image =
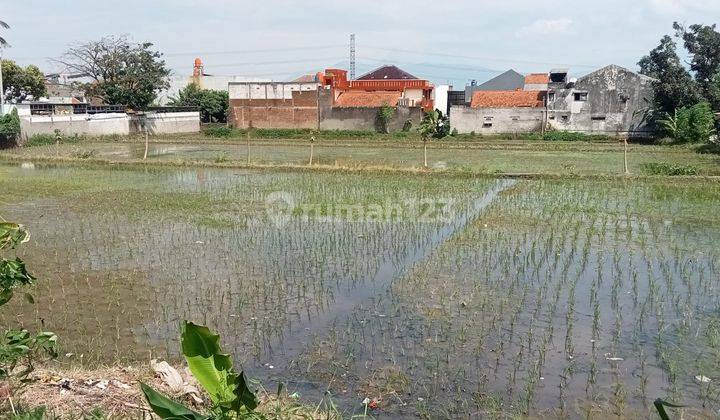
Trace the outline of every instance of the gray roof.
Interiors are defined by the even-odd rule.
[[[357,78],[356,80],[395,80],[416,79],[418,78],[397,67],[393,65],[385,65],[376,69]]]
[[[513,70],[509,70],[477,86],[466,86],[465,93],[466,91],[466,101],[469,101],[475,91],[513,91],[519,89],[523,89],[524,87],[525,76]]]

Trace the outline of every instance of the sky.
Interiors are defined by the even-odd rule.
[[[672,22],[712,24],[720,22],[720,0],[432,0],[299,1],[295,0],[151,0],[95,1],[0,0],[0,18],[12,27],[1,34],[12,45],[3,51],[3,57],[15,60],[22,65],[35,64],[47,73],[61,70],[51,59],[60,57],[69,46],[109,35],[126,35],[136,42],[150,41],[161,52],[176,78],[190,75],[195,57],[203,59],[206,74],[238,75],[282,81],[334,67],[349,68],[349,34],[356,33],[356,55],[358,76],[383,64],[395,64],[421,78],[461,88],[472,80],[482,82],[510,68],[522,73],[545,72],[554,67],[570,67],[572,76],[580,76],[608,64],[616,64],[634,69],[638,60],[657,44],[663,35],[672,33]]]

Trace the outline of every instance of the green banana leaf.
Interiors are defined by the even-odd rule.
[[[182,350],[191,372],[210,396],[213,403],[223,411],[232,410],[238,413],[243,407],[251,411],[257,407],[258,403],[254,394],[249,390],[243,373],[238,374],[234,371],[232,361],[229,355],[222,353],[220,346],[220,339],[219,335],[214,334],[206,327],[185,321],[182,330]]]
[[[164,420],[172,419],[187,420],[208,420],[213,417],[203,415],[192,410],[180,404],[157,392],[141,381],[140,386],[144,394],[147,401],[154,413]]]

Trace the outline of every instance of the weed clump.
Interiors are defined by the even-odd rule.
[[[223,126],[216,126],[214,127],[209,127],[203,130],[204,134],[210,137],[223,138],[229,138],[233,136],[234,131],[231,127]]]
[[[697,167],[690,165],[674,164],[663,162],[653,162],[644,164],[641,168],[644,173],[650,175],[679,176],[691,176],[698,175],[700,171]]]

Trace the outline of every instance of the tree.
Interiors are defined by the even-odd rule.
[[[36,99],[47,94],[44,76],[38,67],[32,65],[22,68],[13,61],[9,60],[2,60],[2,68],[3,84],[7,101],[24,101],[29,95]]]
[[[671,37],[666,35],[662,38],[659,46],[650,51],[649,55],[642,58],[639,63],[641,73],[656,79],[653,83],[654,94],[652,107],[659,116],[668,113],[674,113],[675,109],[696,104],[701,99],[695,82],[690,74],[681,63],[677,51],[677,46]]]
[[[428,167],[427,150],[427,143],[430,138],[442,138],[448,135],[450,131],[449,119],[443,116],[442,112],[438,110],[434,110],[426,113],[420,123],[419,130],[423,141],[424,157],[424,166]]]
[[[160,91],[169,88],[168,77],[170,73],[160,53],[151,49],[153,44],[148,42],[135,44],[123,36],[108,36],[100,40],[78,45],[69,49],[62,58],[57,60],[70,71],[84,76],[92,80],[82,86],[88,95],[97,97],[109,104],[122,104],[134,109],[144,109],[153,102]]]
[[[720,33],[716,29],[716,25],[692,25],[687,28],[676,22],[672,25],[676,32],[676,36],[684,41],[684,45],[690,56],[690,69],[695,75],[695,79],[702,94],[711,105],[713,109],[720,110],[720,95],[715,84],[720,71]]]
[[[228,92],[222,91],[200,89],[196,84],[192,83],[180,90],[177,98],[171,98],[170,104],[174,106],[192,106],[200,108],[201,120],[204,122],[227,122],[227,112],[229,105],[229,97]]]
[[[378,108],[376,116],[376,126],[379,132],[385,134],[389,134],[389,122],[395,113],[395,109],[387,104],[386,104]]]
[[[14,109],[9,113],[0,117],[0,148],[4,146],[16,146],[16,141],[21,131],[20,121],[17,109]]]
[[[690,107],[683,107],[675,110],[673,114],[666,114],[665,118],[658,120],[666,135],[667,135],[679,143],[702,142],[708,142],[714,132],[715,118],[709,104],[705,102],[702,102]]]
[[[4,47],[8,46],[8,44],[6,40],[2,37],[0,37],[0,47]],[[4,21],[0,21],[0,28],[6,29],[10,29],[10,26],[6,23]]]

